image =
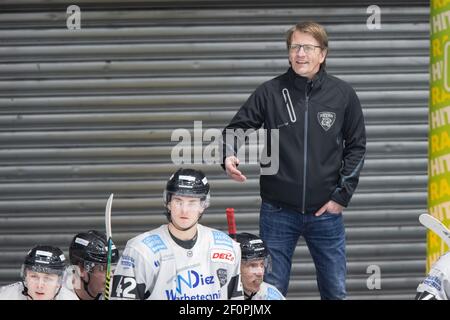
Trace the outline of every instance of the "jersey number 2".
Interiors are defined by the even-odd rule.
[[[135,293],[129,293],[131,292],[135,292],[136,286],[136,281],[134,278],[130,277],[121,277],[116,289],[116,295],[117,297],[121,297],[129,299],[136,299],[136,297]]]

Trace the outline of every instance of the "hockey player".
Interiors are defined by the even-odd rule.
[[[241,266],[241,271],[242,283],[244,291],[245,300],[285,300],[285,298],[276,287],[263,281],[263,278],[266,271],[270,271],[270,267],[271,263],[266,246],[262,239],[255,235],[248,233],[240,233],[236,235],[236,241],[240,243],[242,257]]]
[[[450,300],[450,252],[446,252],[433,264],[429,273],[425,279],[420,283],[417,289],[416,300]],[[440,221],[434,217],[428,214],[420,214],[419,219],[420,223],[435,233],[446,243],[450,246],[450,230]]]
[[[0,288],[0,300],[77,300],[77,296],[62,286],[65,277],[66,265],[64,254],[59,248],[45,245],[38,245],[31,249],[27,254],[21,269],[21,275],[22,281]]]
[[[429,273],[422,283],[420,283],[417,289],[416,300],[450,300],[450,252],[447,252],[438,259],[433,265]]]
[[[116,268],[113,280],[112,298],[117,299],[180,300],[192,300],[243,299],[240,281],[240,250],[239,245],[223,232],[204,226],[198,223],[205,209],[209,206],[210,198],[210,186],[203,172],[191,169],[179,169],[172,175],[167,183],[163,196],[168,223],[129,240]]]
[[[98,300],[102,298],[105,288],[108,248],[106,234],[95,230],[90,230],[87,232],[80,233],[74,236],[69,248],[69,257],[73,268],[72,275],[72,280],[68,287],[77,295],[80,300]],[[111,263],[116,264],[119,258],[119,251],[113,243],[112,248]]]

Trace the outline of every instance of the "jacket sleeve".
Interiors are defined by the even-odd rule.
[[[247,129],[259,129],[264,123],[264,107],[267,97],[265,97],[264,86],[259,86],[242,106],[234,116],[229,124],[224,129],[222,133],[221,147],[220,147],[222,162],[222,166],[224,169],[224,161],[226,157],[236,155],[239,149],[245,141],[245,137],[250,133]]]
[[[357,186],[359,180],[359,176],[364,163],[366,148],[366,137],[364,119],[360,102],[354,90],[351,88],[345,115],[343,130],[344,147],[343,156],[343,162],[340,172],[340,176],[337,187],[331,196],[331,199],[336,202],[345,207],[349,204],[351,198]]]

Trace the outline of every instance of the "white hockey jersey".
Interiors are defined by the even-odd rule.
[[[27,300],[28,297],[22,293],[24,289],[23,282],[17,282],[6,286],[0,287],[0,300]],[[72,292],[63,286],[62,285],[61,289],[57,295],[54,300],[79,300],[77,296]]]
[[[433,265],[429,273],[422,283],[420,283],[417,289],[418,294],[426,291],[434,295],[437,300],[450,300],[450,252],[448,252],[441,256]]]
[[[241,253],[239,244],[231,239],[228,235],[220,231],[198,224],[198,239],[192,249],[185,249],[176,244],[169,233],[167,223],[158,228],[142,234],[129,240],[115,270],[111,295],[111,299],[168,300],[210,300],[243,299],[243,293],[240,278],[240,267]]]
[[[264,282],[261,283],[260,290],[250,299],[253,300],[286,300],[286,299],[278,289],[274,286],[268,283]]]

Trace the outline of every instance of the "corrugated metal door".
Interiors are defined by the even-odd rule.
[[[201,121],[202,129],[223,128],[257,85],[285,71],[288,65],[283,33],[299,20],[315,20],[326,25],[330,37],[329,72],[351,83],[362,101],[367,124],[368,154],[358,190],[345,214],[348,242],[348,290],[350,298],[411,298],[425,270],[425,231],[418,223],[417,216],[426,209],[427,158],[428,36],[428,2],[401,2],[395,6],[381,5],[382,29],[370,30],[366,27],[367,5],[347,3],[343,5],[324,3],[324,8],[286,2],[283,6],[264,3],[251,7],[252,2],[221,4],[222,8],[194,7],[195,2],[135,2],[128,5],[81,2],[81,31],[66,30],[66,3],[54,0],[54,5],[31,1],[4,1],[0,16],[0,281],[3,285],[17,279],[19,267],[27,249],[38,243],[52,243],[66,249],[74,233],[93,228],[104,229],[104,207],[110,192],[114,192],[113,215],[113,236],[121,249],[129,238],[164,222],[162,203],[162,190],[169,175],[177,167],[171,163],[172,131],[181,127],[193,132],[195,121]],[[218,166],[195,165],[207,173],[212,185],[212,206],[203,219],[203,223],[226,231],[225,207],[233,206],[237,213],[238,231],[257,232],[259,198],[257,166],[247,167],[249,181],[240,185],[228,179]],[[304,243],[300,241],[296,251],[289,298],[318,298],[314,268]],[[381,290],[368,290],[367,285],[371,265],[379,266],[381,273]]]

